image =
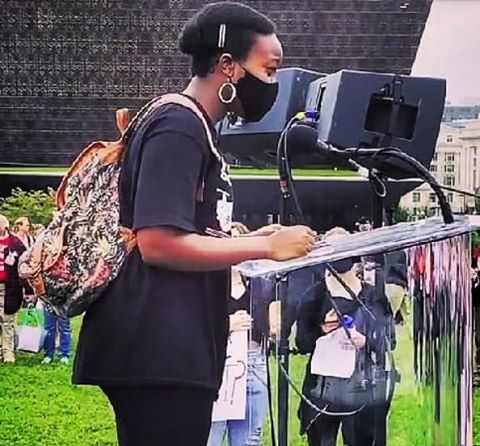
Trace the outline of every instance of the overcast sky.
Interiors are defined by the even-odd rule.
[[[480,0],[434,0],[431,11],[412,71],[413,75],[440,77],[447,79],[447,100],[454,104],[464,104],[470,102],[480,103]]]

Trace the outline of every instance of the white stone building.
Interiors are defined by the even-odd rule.
[[[478,191],[480,187],[480,119],[471,121],[460,121],[448,123],[442,123],[437,143],[436,151],[430,167],[431,172],[441,184],[472,192]],[[400,204],[414,214],[420,216],[438,214],[439,210],[438,202],[434,194],[428,185],[422,185],[402,198]],[[454,213],[472,213],[475,209],[475,199],[458,193],[445,191],[446,196],[452,207]]]

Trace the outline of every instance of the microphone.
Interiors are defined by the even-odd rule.
[[[330,164],[336,162],[348,163],[352,168],[365,178],[369,178],[369,170],[351,159],[352,153],[352,149],[341,150],[318,138],[318,131],[314,126],[304,123],[298,123],[291,128],[287,135],[287,149],[290,155],[299,155],[311,153],[317,153],[323,158],[324,162]]]
[[[304,123],[297,123],[287,132],[287,149],[291,155],[318,152],[324,154],[324,152],[329,152],[323,141],[319,142],[317,129],[311,125]]]

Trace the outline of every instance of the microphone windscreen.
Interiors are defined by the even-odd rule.
[[[295,155],[316,152],[317,150],[317,144],[318,134],[317,129],[304,123],[297,123],[289,131],[287,135],[287,146],[289,155]]]

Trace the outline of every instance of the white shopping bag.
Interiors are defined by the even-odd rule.
[[[39,312],[30,304],[21,322],[17,329],[17,350],[20,350],[30,352],[37,353],[42,349],[45,335],[45,331],[40,322]]]
[[[339,328],[324,336],[317,339],[315,348],[311,362],[311,372],[313,375],[328,376],[342,378],[350,378],[355,370],[356,354],[356,350],[354,346],[350,345],[350,342],[343,328]]]
[[[17,328],[18,344],[16,349],[29,352],[38,353],[41,349],[43,345],[44,335],[44,330],[40,327],[36,327],[28,326],[24,325]]]

